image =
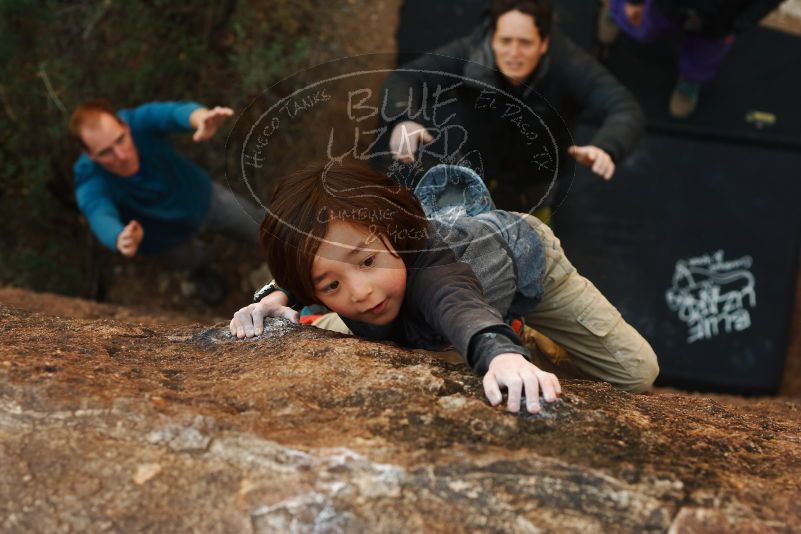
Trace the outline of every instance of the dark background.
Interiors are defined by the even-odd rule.
[[[647,113],[647,134],[608,184],[578,165],[573,180],[562,184],[563,199],[552,222],[569,258],[620,310],[625,318],[653,344],[663,368],[658,383],[693,389],[754,393],[775,392],[781,384],[793,312],[801,223],[797,202],[801,195],[801,106],[797,105],[801,87],[801,37],[761,27],[737,36],[733,49],[714,81],[704,87],[696,113],[686,121],[671,118],[666,106],[676,79],[677,43],[668,39],[644,46],[623,34],[603,56],[604,63],[633,93]],[[689,344],[688,327],[665,303],[677,260],[713,253],[724,249],[726,260],[752,256],[757,306],[746,308],[753,324],[742,332],[723,332]],[[484,13],[484,1],[459,2],[459,8],[449,12],[445,1],[433,7],[419,0],[405,1],[397,33],[399,51],[431,50],[473,29]],[[560,29],[590,53],[598,53],[594,38],[597,10],[595,3],[578,0],[556,1]],[[593,125],[588,123],[576,133],[577,145],[590,139]],[[772,124],[752,121],[754,111],[774,116]],[[448,18],[447,28],[424,21]]]

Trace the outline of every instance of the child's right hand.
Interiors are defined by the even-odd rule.
[[[487,398],[493,406],[497,406],[502,400],[501,387],[505,386],[508,392],[507,405],[507,410],[511,412],[519,412],[523,390],[526,394],[527,410],[531,413],[540,412],[539,392],[541,388],[544,399],[548,402],[553,402],[561,393],[561,387],[557,378],[554,374],[543,371],[519,354],[513,353],[504,353],[493,358],[483,380],[484,391]]]
[[[264,297],[261,301],[242,308],[235,313],[229,325],[230,333],[240,338],[258,336],[263,333],[264,317],[283,317],[295,323],[299,322],[299,312],[286,306],[288,299],[284,292],[276,291]]]

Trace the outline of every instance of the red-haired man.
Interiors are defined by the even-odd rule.
[[[208,254],[196,235],[204,231],[220,232],[243,241],[257,243],[259,223],[263,215],[260,209],[211,180],[207,172],[177,152],[168,138],[170,134],[194,131],[193,141],[200,142],[210,139],[233,113],[230,108],[218,107],[208,109],[194,102],[154,102],[130,109],[116,110],[106,101],[90,101],[78,107],[71,116],[70,131],[83,147],[83,153],[74,165],[76,198],[79,207],[88,220],[93,232],[103,245],[128,257],[139,255],[164,255],[176,268],[189,270],[202,298],[212,304],[224,299],[225,291],[221,279],[210,270]]]

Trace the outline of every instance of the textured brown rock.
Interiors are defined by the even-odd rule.
[[[565,380],[563,399],[538,416],[506,414],[485,403],[479,378],[463,367],[393,347],[275,321],[259,340],[235,340],[220,327],[141,325],[106,319],[59,318],[0,305],[0,532],[92,531],[307,532],[493,531],[528,532],[788,532],[801,530],[801,409],[791,400],[765,400],[741,406],[681,393],[639,396],[619,392],[604,384]]]

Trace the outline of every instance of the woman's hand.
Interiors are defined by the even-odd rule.
[[[561,393],[561,387],[557,378],[554,374],[543,371],[519,354],[513,353],[504,353],[493,358],[483,380],[484,391],[487,398],[494,407],[502,402],[501,387],[506,387],[508,393],[507,404],[507,410],[511,412],[519,412],[522,393],[525,392],[527,410],[531,413],[536,413],[540,411],[539,392],[541,388],[544,399],[548,402],[554,402]]]
[[[242,308],[235,313],[229,325],[230,333],[240,338],[258,336],[263,333],[265,317],[282,317],[296,323],[299,321],[299,313],[286,306],[288,299],[287,295],[280,291],[276,291],[264,297],[261,301]]]
[[[611,179],[615,171],[615,165],[610,155],[603,150],[595,146],[590,145],[584,146],[576,146],[574,145],[568,148],[568,154],[574,157],[579,164],[591,167],[592,172],[601,176],[607,181]]]

